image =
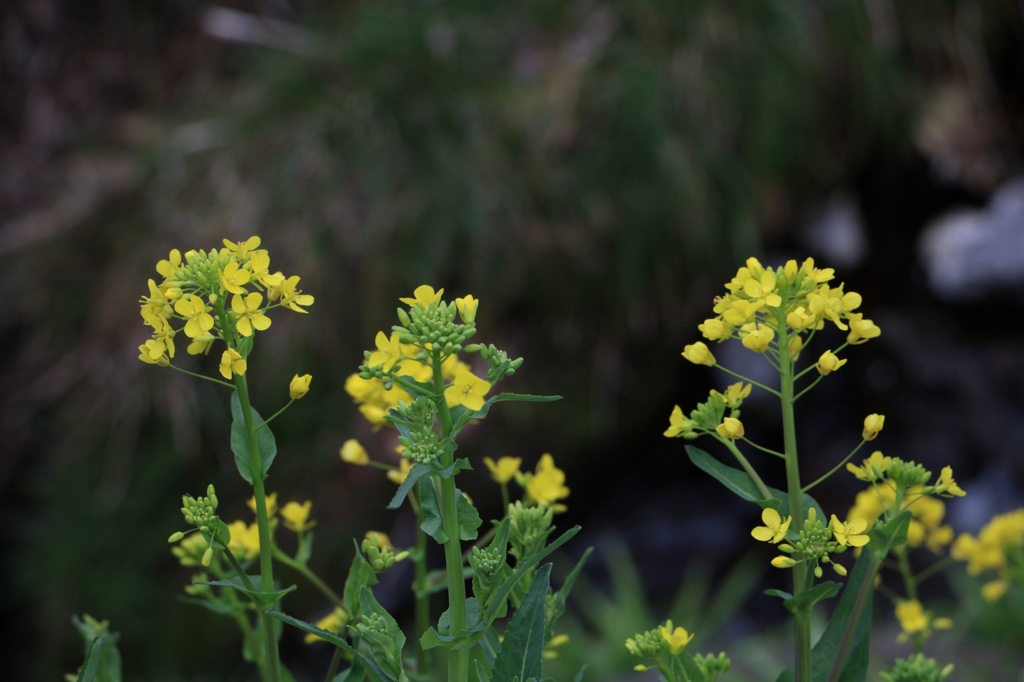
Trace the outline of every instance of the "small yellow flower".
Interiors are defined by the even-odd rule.
[[[297,287],[300,277],[298,276],[291,276],[284,280],[278,285],[269,287],[267,291],[268,299],[272,301],[278,301],[279,305],[286,307],[295,312],[302,313],[308,313],[302,306],[308,306],[313,304],[315,299],[312,295],[302,293]]]
[[[693,431],[695,424],[694,422],[685,417],[680,407],[675,405],[670,416],[670,423],[663,435],[670,438],[679,437],[690,438],[695,435]]]
[[[866,441],[874,440],[883,428],[885,416],[873,413],[868,415],[865,419],[862,437]]]
[[[916,600],[905,600],[898,603],[895,609],[896,616],[904,633],[911,634],[922,632],[928,628],[929,622],[928,614],[924,610],[921,602]]]
[[[875,325],[871,319],[864,319],[862,314],[858,313],[849,313],[847,316],[847,321],[850,330],[846,340],[851,344],[857,345],[877,337],[881,334],[880,328]]]
[[[439,303],[444,290],[443,288],[435,292],[432,286],[426,285],[421,285],[414,290],[414,297],[410,298],[399,298],[400,301],[410,306],[417,306],[425,310],[429,305]]]
[[[852,473],[860,480],[868,482],[873,482],[885,479],[885,474],[891,462],[891,457],[884,456],[881,451],[874,451],[869,458],[863,460],[863,466],[858,467],[850,462],[846,466],[847,470]]]
[[[665,625],[660,628],[660,633],[662,637],[668,645],[673,656],[677,655],[684,650],[687,645],[695,635],[687,632],[683,627],[678,626],[673,629],[672,620],[668,620]]]
[[[298,400],[305,396],[308,392],[312,378],[310,374],[301,375],[294,375],[289,386],[289,395],[292,400]]]
[[[395,365],[402,357],[402,349],[398,334],[394,332],[389,338],[383,331],[379,331],[375,338],[376,351],[372,352],[367,360],[368,367],[375,367],[380,366],[384,372],[390,372]]]
[[[517,457],[506,457],[499,458],[497,462],[488,457],[484,457],[483,460],[490,472],[492,479],[500,484],[506,484],[514,478],[520,467],[522,459]]]
[[[444,394],[448,407],[453,407],[457,405],[461,405],[476,412],[484,407],[484,397],[491,387],[490,383],[467,370],[463,370],[457,373],[451,386],[446,389]]]
[[[209,313],[210,309],[199,296],[192,294],[185,294],[174,302],[174,311],[187,319],[184,329],[185,334],[190,338],[198,338],[203,336],[214,327],[214,319]]]
[[[280,513],[284,526],[293,532],[300,533],[307,531],[315,525],[315,521],[311,522],[308,520],[310,515],[312,502],[308,500],[300,504],[294,501],[288,501],[281,510]]]
[[[266,506],[268,518],[273,518],[277,512],[277,493],[275,492],[265,496]],[[256,505],[255,498],[254,496],[247,499],[247,505],[254,514],[256,513]]]
[[[314,625],[320,629],[333,633],[340,636],[343,632],[349,620],[349,615],[343,607],[339,606],[326,616],[316,621]],[[305,635],[303,643],[310,644],[325,640],[314,634],[310,633]]]
[[[761,518],[765,525],[756,527],[751,532],[752,537],[760,541],[765,542],[777,543],[784,539],[792,521],[792,517],[788,515],[784,521],[776,509],[766,508],[762,511]]]
[[[937,493],[960,497],[967,494],[961,489],[953,478],[951,466],[944,466],[940,473],[940,477],[935,485],[938,488]]]
[[[751,350],[758,353],[763,353],[768,349],[771,342],[774,338],[775,332],[768,326],[754,322],[743,325],[740,329],[740,334],[742,345]]]
[[[224,378],[229,380],[235,375],[243,376],[247,369],[247,362],[234,348],[229,348],[223,352],[219,368],[220,373]]]
[[[413,466],[412,462],[406,458],[402,458],[399,462],[399,467],[394,470],[389,470],[387,473],[387,478],[397,485],[401,485],[406,479]]]
[[[231,307],[237,318],[236,327],[239,333],[246,337],[252,336],[254,330],[263,331],[271,326],[271,319],[266,316],[261,308],[263,300],[263,295],[255,291],[243,297],[237,294],[233,295],[231,302]]]
[[[842,546],[862,547],[868,543],[870,539],[866,533],[867,524],[865,520],[861,518],[855,518],[845,523],[841,522],[835,514],[831,514],[831,525],[834,536],[837,542]]]
[[[565,486],[565,473],[555,466],[553,458],[550,454],[544,453],[540,459],[535,471],[527,480],[526,489],[531,499],[539,504],[551,506],[558,500],[569,496],[570,492],[569,488]]]
[[[728,386],[723,395],[726,407],[730,409],[739,409],[746,398],[749,397],[752,391],[752,385],[748,383],[738,382]]]
[[[370,458],[364,447],[356,439],[349,439],[344,442],[339,451],[340,458],[346,463],[363,466],[370,463]]]
[[[226,264],[224,268],[218,273],[218,278],[223,289],[226,291],[235,295],[245,295],[244,285],[250,281],[250,272],[241,268],[237,261],[232,260]]]
[[[771,565],[777,568],[790,568],[796,565],[797,561],[789,557],[780,554],[771,560]]]
[[[241,260],[244,261],[249,258],[251,253],[258,249],[262,242],[260,236],[253,236],[243,241],[237,242],[233,242],[227,239],[222,240],[226,252],[234,255]]]
[[[703,336],[709,340],[714,341],[721,341],[732,337],[732,328],[727,324],[721,320],[716,318],[711,318],[698,325],[698,330],[702,332]]]
[[[239,520],[227,525],[231,536],[227,548],[236,556],[243,559],[251,559],[257,556],[260,550],[259,532],[257,523],[248,524]]]
[[[725,438],[732,440],[736,440],[742,438],[745,432],[742,422],[738,419],[731,417],[724,417],[722,423],[715,428],[717,433]]]
[[[455,299],[455,303],[464,324],[474,324],[476,315],[479,304],[479,300],[475,299],[471,294],[467,296]]]
[[[712,366],[716,365],[716,359],[704,342],[695,342],[684,347],[682,354],[683,357],[694,364]]]
[[[847,360],[839,358],[830,351],[825,351],[819,358],[816,367],[818,372],[823,376],[825,376],[832,372],[837,370],[846,364]]]
[[[981,594],[984,600],[991,603],[999,601],[1009,588],[1009,582],[1004,579],[998,579],[989,582],[982,586],[981,590]]]

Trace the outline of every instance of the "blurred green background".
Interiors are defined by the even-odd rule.
[[[363,423],[342,385],[379,329],[390,326],[398,299],[423,282],[480,298],[479,337],[527,360],[508,390],[564,395],[561,403],[502,408],[462,446],[473,457],[554,455],[573,489],[564,523],[585,525],[574,552],[595,544],[589,605],[597,610],[612,586],[633,585],[630,607],[681,621],[665,608],[682,584],[685,611],[707,585],[751,589],[753,610],[726,601],[711,605],[703,648],[728,648],[780,615],[753,589],[767,557],[742,557],[751,510],[732,508],[661,434],[673,404],[688,406],[705,396],[715,378],[679,358],[722,285],[749,254],[767,261],[812,255],[835,266],[883,329],[882,341],[851,354],[850,369],[810,407],[808,476],[824,472],[854,443],[864,413],[886,412],[886,450],[933,464],[953,463],[965,488],[993,470],[1004,485],[989,505],[1021,503],[1021,412],[1019,323],[977,325],[977,314],[1020,314],[1020,298],[994,297],[973,307],[939,302],[924,288],[915,244],[927,221],[956,206],[977,206],[1020,169],[1024,131],[1024,19],[1018,2],[985,2],[588,0],[496,2],[99,0],[12,0],[1,7],[0,266],[4,313],[0,319],[0,535],[2,643],[6,679],[55,679],[81,662],[70,614],[88,612],[120,630],[127,680],[248,680],[229,626],[176,599],[190,575],[172,559],[164,539],[180,527],[179,498],[215,481],[228,519],[248,514],[227,444],[227,396],[210,385],[138,362],[136,347],[147,338],[136,308],[155,263],[171,249],[209,248],[258,233],[279,267],[317,298],[308,316],[277,315],[250,363],[254,402],[266,414],[282,402],[291,374],[313,373],[312,393],[275,423],[281,450],[269,483],[282,499],[312,499],[319,524],[314,566],[335,585],[342,582],[353,538],[374,527],[408,540],[408,518],[383,511],[392,487],[379,473],[342,466],[336,451],[345,438],[358,437],[379,457],[391,457],[392,440]],[[815,236],[837,199],[856,209],[862,241],[848,247]],[[619,604],[590,615],[590,628],[654,627]],[[610,641],[595,672],[637,679],[619,641]],[[294,637],[285,653],[314,675],[322,662]],[[497,509],[492,490],[478,470],[473,495],[483,509]],[[312,620],[321,615],[308,589],[289,609]],[[970,531],[996,510],[983,507],[963,517]],[[821,491],[848,505],[850,490],[839,484]],[[400,610],[402,584],[384,590]],[[566,658],[596,657],[594,644]],[[754,430],[771,439],[771,418]]]

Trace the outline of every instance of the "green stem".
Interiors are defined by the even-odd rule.
[[[797,447],[794,407],[794,369],[793,362],[787,351],[789,346],[788,329],[780,323],[778,343],[779,349],[780,391],[787,486],[791,514],[797,528],[801,527],[804,519],[803,508],[803,490],[801,485]],[[796,656],[795,677],[796,682],[811,682],[810,612],[795,613]],[[799,562],[793,568],[793,593],[794,599],[807,589],[808,567],[807,562]]]
[[[421,508],[417,504],[416,511],[417,516],[416,547],[414,563],[415,572],[414,574],[415,616],[417,640],[428,630],[430,622],[430,596],[427,585],[427,534],[420,529],[425,518]],[[425,675],[429,674],[431,651],[419,646],[417,654],[418,672]]]
[[[715,435],[724,444],[751,479],[764,500],[772,499],[772,495],[766,485],[746,458],[739,450],[734,441]]]
[[[849,454],[828,472],[807,486],[804,486],[803,491],[806,493],[831,476],[849,461],[863,446],[867,441],[862,440]]]
[[[266,593],[274,592],[272,542],[264,481],[263,470],[246,381],[244,375],[235,375],[235,383],[248,440],[250,457],[250,467],[255,504],[260,546],[261,550],[259,554],[261,581],[261,590]],[[261,605],[259,616],[266,658],[265,662],[268,682],[280,682],[279,655],[272,619],[265,615],[266,605]]]
[[[444,547],[449,601],[450,633],[454,634],[467,628],[468,622],[467,616],[465,582],[457,510],[457,493],[454,476],[434,479],[439,486],[439,503],[442,525],[447,538]],[[433,353],[433,379],[441,430],[441,442],[446,444],[442,458],[442,464],[445,469],[454,463],[454,444],[452,440],[452,417],[443,394],[442,358],[439,350]],[[469,664],[469,650],[465,647],[458,647],[448,653],[448,682],[468,682]]]

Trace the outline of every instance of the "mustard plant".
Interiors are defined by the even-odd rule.
[[[276,682],[282,679],[278,649],[278,629],[265,612],[274,607],[286,591],[279,590],[274,580],[271,515],[268,510],[265,480],[277,454],[277,445],[267,423],[308,391],[311,375],[295,376],[289,387],[289,401],[267,421],[250,405],[248,382],[248,360],[254,349],[256,334],[271,327],[270,311],[279,308],[303,314],[315,299],[298,288],[300,277],[270,271],[270,254],[260,247],[261,239],[255,236],[241,242],[223,241],[223,248],[182,252],[175,249],[155,266],[162,281],[148,280],[148,294],[141,298],[142,322],[152,329],[152,337],[139,347],[140,361],[174,369],[230,389],[232,422],[230,441],[238,473],[252,487],[256,520],[253,560],[258,561],[259,576],[250,576],[230,548],[233,533],[217,514],[219,501],[212,483],[203,497],[183,497],[183,518],[199,535],[202,551],[198,565],[216,571],[219,580],[196,582],[207,587],[227,588],[229,600],[239,600],[252,607],[254,624],[250,624],[237,609],[233,610],[246,637],[246,656],[258,665],[263,681]],[[187,355],[207,355],[216,347],[221,353],[217,370],[222,379],[183,368],[177,364],[176,339],[182,335],[188,340]],[[231,571],[218,571],[214,556],[225,556]],[[181,543],[187,534],[178,531],[169,538],[172,543]],[[201,548],[190,544],[182,552]]]
[[[880,336],[881,329],[860,311],[862,296],[834,283],[833,269],[817,267],[811,259],[771,268],[750,257],[714,301],[714,316],[697,326],[707,343],[737,342],[766,361],[777,381],[757,382],[720,363],[704,340],[687,345],[681,355],[692,363],[715,368],[740,380],[722,391],[712,390],[706,400],[687,413],[675,405],[664,436],[692,440],[705,435],[720,443],[740,467],[735,468],[692,446],[686,448],[690,460],[741,498],[759,505],[761,525],[754,526],[750,536],[777,549],[770,566],[790,572],[789,589],[770,589],[767,593],[780,598],[794,620],[794,664],[779,680],[863,680],[867,671],[871,602],[877,573],[891,555],[903,576],[906,595],[897,601],[897,614],[919,650],[930,631],[947,623],[922,610],[915,589],[922,576],[911,574],[906,552],[913,546],[941,547],[951,541],[951,530],[940,525],[944,508],[938,499],[964,495],[946,466],[934,482],[932,473],[919,464],[875,452],[860,465],[851,464],[852,457],[883,431],[885,415],[872,414],[864,418],[860,442],[823,476],[807,484],[802,478],[798,449],[796,406],[817,384],[847,364],[846,351]],[[657,667],[670,682],[708,680],[723,671],[707,669],[707,659],[687,653],[688,634],[669,623],[627,641],[627,650],[647,662],[637,668]],[[826,513],[809,492],[844,467],[872,486],[844,519]],[[776,398],[782,427],[782,447],[768,447],[749,438],[742,417],[742,406],[754,389]],[[751,449],[778,463],[786,484],[782,490],[769,487],[748,456]],[[811,614],[817,604],[843,592],[822,635],[816,643],[811,642]],[[836,347],[822,349],[813,361],[799,361],[827,326],[846,334]],[[850,571],[842,557],[848,552],[859,557]],[[891,679],[905,679],[900,671]],[[825,580],[825,568],[833,574]]]

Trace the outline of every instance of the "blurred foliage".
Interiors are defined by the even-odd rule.
[[[814,2],[556,2],[240,1],[217,7],[191,0],[106,0],[95,3],[17,0],[3,6],[0,194],[4,313],[0,320],[3,458],[0,462],[4,637],[14,678],[53,679],[81,662],[69,614],[87,611],[111,620],[121,632],[127,679],[242,679],[218,626],[173,598],[188,577],[172,560],[163,539],[177,526],[177,497],[214,479],[240,518],[246,513],[227,447],[227,400],[213,388],[138,363],[135,349],[145,336],[135,306],[156,261],[173,248],[202,248],[260,233],[280,268],[298,275],[317,300],[308,317],[277,321],[255,359],[254,402],[276,405],[292,373],[313,372],[312,393],[275,427],[284,449],[270,484],[285,499],[312,497],[320,525],[318,555],[339,579],[352,534],[403,522],[382,514],[391,485],[371,472],[341,468],[336,449],[350,435],[388,452],[392,443],[362,424],[341,387],[399,296],[426,282],[481,298],[480,329],[495,330],[494,342],[527,360],[514,389],[566,396],[555,408],[511,407],[490,428],[485,454],[534,457],[550,449],[569,472],[571,513],[582,519],[614,485],[617,458],[650,454],[672,401],[685,402],[690,368],[665,369],[721,281],[746,255],[791,246],[792,228],[826,195],[851,181],[879,152],[899,158],[911,154],[911,126],[929,89],[952,78],[998,87],[984,78],[985,46],[1020,45],[1020,15],[1014,4]]]

